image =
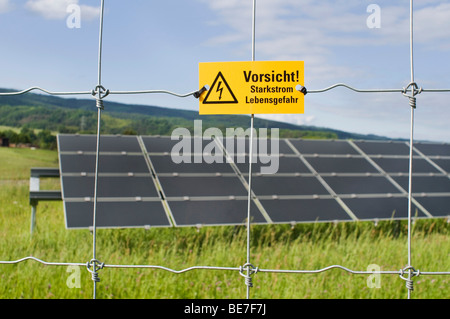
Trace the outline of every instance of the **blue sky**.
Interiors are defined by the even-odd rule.
[[[409,36],[409,0],[386,1],[382,0],[321,0],[257,0],[256,33],[256,60],[305,60],[305,86],[311,90],[321,89],[337,83],[344,83],[360,89],[401,89],[410,83]],[[218,61],[251,61],[252,0],[177,0],[159,1],[137,0],[129,1],[105,0],[102,84],[108,89],[117,91],[162,89],[180,93],[187,93],[198,89],[198,63]],[[84,91],[93,89],[97,83],[97,59],[100,0],[0,0],[0,25],[2,44],[0,52],[0,86],[19,90],[37,86],[53,91]],[[261,117],[301,124],[332,128],[364,134],[372,133],[395,138],[409,138],[410,109],[407,98],[398,93],[372,94],[359,94],[341,87],[324,93],[307,95],[305,101],[305,114],[259,115]],[[415,82],[425,89],[450,89],[450,2],[442,0],[414,0],[415,43]],[[415,112],[415,139],[450,142],[450,93],[423,93],[417,96],[418,107]],[[182,98],[161,94],[140,95],[110,95],[107,100],[193,110],[198,111],[198,101],[192,97]],[[71,13],[66,11],[70,4],[77,4],[81,9],[80,28],[69,28],[66,21]],[[379,28],[369,28],[367,20],[372,13],[367,11],[369,4],[376,4],[380,9]]]

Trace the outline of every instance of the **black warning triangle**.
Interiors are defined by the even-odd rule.
[[[224,104],[239,103],[220,70],[214,81],[210,89],[209,89],[205,98],[203,101],[204,104]]]

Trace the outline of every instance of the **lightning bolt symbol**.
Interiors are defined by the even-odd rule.
[[[216,91],[216,92],[220,92],[219,99],[220,101],[221,99],[223,88],[221,87],[222,81],[219,81]]]

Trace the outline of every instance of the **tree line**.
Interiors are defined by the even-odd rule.
[[[22,127],[18,134],[16,131],[9,129],[0,132],[0,137],[8,139],[10,145],[12,144],[19,145],[23,145],[41,148],[44,149],[49,149],[53,150],[57,148],[56,136],[52,134],[50,130],[42,130],[37,133],[36,134],[34,130],[27,127]]]
[[[21,128],[19,132],[11,130],[0,131],[0,137],[7,138],[10,144],[22,144],[47,149],[57,149],[56,136],[52,132],[71,134],[97,134],[97,112],[80,109],[63,108],[46,105],[35,105],[31,106],[19,105],[0,105],[0,125]],[[194,118],[154,116],[133,113],[117,112],[108,112],[101,115],[101,134],[144,135],[153,135],[170,136],[175,128],[182,127],[194,132]],[[198,116],[198,119],[202,119],[205,127],[216,127],[224,132],[229,127],[245,127],[248,123],[248,119],[243,117],[220,116]],[[280,128],[280,138],[338,138],[337,133],[317,130],[297,130]],[[254,128],[267,126],[266,122],[256,119]]]

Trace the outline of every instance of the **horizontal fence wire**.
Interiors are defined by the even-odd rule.
[[[404,273],[404,269],[397,270],[363,271],[350,269],[341,265],[333,265],[322,268],[310,270],[302,269],[304,270],[274,269],[259,269],[255,272],[262,273],[301,274],[317,274],[335,269],[339,269],[352,274],[367,275],[377,274],[388,275],[401,275]],[[148,265],[114,264],[103,264],[102,268],[142,269],[157,269],[176,274],[180,274],[192,271],[201,270],[237,271],[242,272],[243,268],[242,266],[238,267],[204,266],[193,266],[178,270],[158,265]],[[22,263],[28,261],[33,261],[48,266],[77,266],[81,267],[85,266],[89,266],[90,262],[85,263],[69,262],[48,262],[32,256],[28,256],[17,260],[9,261],[0,261],[0,264],[9,265]],[[416,271],[417,275],[450,275],[450,271]]]
[[[73,266],[86,267],[91,274],[94,285],[94,300],[96,296],[96,284],[99,280],[98,271],[104,268],[116,268],[133,269],[137,268],[161,270],[176,274],[180,274],[192,271],[207,270],[234,271],[245,277],[245,283],[247,287],[247,298],[249,298],[249,289],[252,285],[252,275],[259,273],[308,274],[316,274],[337,269],[354,275],[371,275],[375,274],[386,275],[397,275],[406,281],[409,299],[412,288],[412,278],[424,275],[450,275],[450,271],[437,271],[431,272],[415,270],[411,265],[411,244],[410,239],[411,215],[408,219],[408,266],[400,270],[368,271],[353,270],[340,265],[332,265],[324,268],[312,270],[262,269],[253,266],[250,262],[250,249],[249,245],[250,231],[250,221],[247,226],[248,230],[247,241],[247,263],[242,266],[236,267],[194,266],[178,270],[158,265],[122,265],[101,263],[96,259],[95,212],[94,204],[93,249],[93,259],[85,263],[63,262],[48,262],[32,256],[10,261],[0,261],[0,265],[11,265],[31,261],[48,266]],[[204,88],[184,94],[180,94],[165,90],[110,91],[103,88],[101,82],[102,44],[104,5],[104,0],[101,0],[100,28],[99,37],[98,64],[98,85],[94,90],[82,91],[52,91],[36,86],[21,91],[1,92],[0,96],[12,96],[25,94],[34,91],[40,91],[50,95],[91,95],[96,98],[98,110],[98,128],[97,135],[100,136],[100,115],[103,108],[103,99],[108,95],[119,94],[167,94],[179,97],[186,97],[193,96],[198,98]],[[413,0],[410,0],[411,44],[411,82],[407,88],[395,89],[359,89],[343,83],[338,83],[323,89],[307,90],[307,93],[322,93],[342,87],[360,93],[401,93],[411,100],[415,98],[415,95],[424,92],[441,93],[450,92],[450,89],[428,89],[418,88],[414,82],[413,63]],[[252,59],[254,62],[254,34],[255,30],[256,0],[253,0],[253,15],[252,26],[253,30],[252,41]],[[412,110],[411,133],[411,148],[413,137],[413,107]],[[97,144],[97,158],[98,160],[99,138]],[[252,174],[250,165],[249,178]],[[98,166],[97,161],[96,174],[97,178]],[[409,89],[412,95],[407,95]],[[409,103],[415,106],[415,101]],[[404,277],[405,273],[409,277]]]
[[[338,83],[322,89],[307,90],[307,94],[314,93],[323,93],[341,87],[360,93],[406,93],[407,88],[387,89],[380,88],[362,89],[356,88],[344,83]],[[151,94],[167,94],[179,97],[184,97],[195,96],[202,90],[198,90],[186,93],[178,93],[165,90],[132,90],[128,91],[124,90],[125,91],[108,91],[109,95],[128,95]],[[47,90],[39,87],[32,87],[22,91],[0,92],[0,96],[12,96],[25,94],[35,90],[41,91],[50,95],[58,96],[59,95],[94,95],[95,91],[74,91],[60,92]],[[450,93],[450,89],[434,89],[436,88],[428,89],[420,88],[420,92],[439,93]]]
[[[20,91],[4,92],[0,92],[0,96],[13,96],[22,95],[34,91],[41,91],[50,95],[58,96],[63,95],[95,95],[95,90],[87,91],[62,91],[62,92],[46,90],[45,88],[37,87],[32,87],[25,90]],[[179,97],[183,97],[194,96],[198,94],[199,90],[187,93],[182,94],[173,92],[166,90],[150,90],[128,91],[109,91],[108,89],[108,94],[114,95],[133,94],[167,94]]]
[[[258,268],[256,272],[266,273],[311,274],[321,273],[335,269],[340,269],[351,274],[370,275],[375,273],[378,274],[401,275],[404,271],[400,270],[370,271],[366,271],[352,270],[346,267],[339,265],[332,265],[320,269],[308,270],[271,269],[260,269]],[[202,266],[193,266],[178,270],[158,265],[142,265],[120,264],[103,264],[101,268],[112,268],[135,269],[139,268],[144,269],[155,269],[164,270],[176,274],[180,274],[196,270],[210,270],[233,271],[242,271],[243,267]],[[9,261],[0,261],[0,264],[9,265],[22,263],[28,261],[33,261],[48,266],[89,266],[90,261],[86,263],[66,262],[48,262],[32,256],[28,256],[17,260]],[[450,271],[435,271],[431,272],[419,271],[418,274],[423,275],[450,275]]]
[[[379,88],[373,89],[358,89],[347,84],[343,83],[337,83],[333,85],[326,88],[320,89],[311,90],[307,90],[307,93],[322,93],[341,87],[343,87],[356,92],[361,93],[406,93],[407,89],[406,88],[398,89],[381,89],[383,88],[377,89]],[[420,88],[420,92],[431,92],[435,93],[440,92],[450,92],[450,89],[426,89]]]

